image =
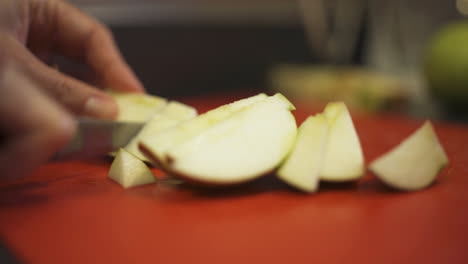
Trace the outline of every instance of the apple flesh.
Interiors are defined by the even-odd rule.
[[[161,97],[156,96],[147,94],[133,93],[112,92],[108,91],[108,92],[115,100],[119,108],[119,113],[116,119],[117,121],[134,122],[145,122],[149,120],[153,115],[164,108],[167,104],[167,100]]]
[[[129,188],[156,182],[156,179],[150,169],[146,165],[145,163],[132,154],[121,148],[117,153],[117,154],[109,170],[108,177],[118,183],[124,188]]]
[[[277,172],[279,178],[288,184],[302,191],[311,193],[318,190],[319,182],[319,175],[322,167],[326,149],[326,145],[328,134],[328,123],[326,118],[321,114],[316,114],[318,115],[308,117],[299,127],[295,145],[292,151]]]
[[[159,164],[165,163],[166,154],[169,149],[184,142],[197,135],[202,133],[210,127],[222,122],[234,113],[250,105],[263,100],[267,98],[267,95],[263,94],[254,96],[237,101],[230,104],[224,105],[200,115],[195,118],[179,124],[169,129],[162,131],[161,133],[155,134],[151,137],[146,137],[140,142],[143,148],[151,151],[145,151],[146,154],[151,156],[151,160]]]
[[[201,115],[190,121],[192,125],[184,125],[185,134],[181,136],[182,140],[168,148],[163,153],[162,159],[166,171],[189,182],[207,185],[227,185],[236,184],[248,181],[272,171],[277,168],[293,146],[297,131],[295,119],[291,112],[295,107],[283,96],[279,94],[258,100],[258,99],[235,111],[230,110],[229,114],[223,113],[223,119],[212,122]],[[158,152],[157,145],[147,144],[143,141],[142,146],[148,152],[154,153]]]
[[[151,162],[140,150],[138,146],[139,142],[147,138],[157,137],[157,134],[165,130],[175,126],[180,123],[193,118],[197,115],[197,110],[194,108],[176,101],[170,101],[166,107],[157,113],[150,119],[133,139],[125,146],[125,150],[133,154],[141,160],[147,162]]]
[[[350,114],[346,106],[343,102],[328,103],[323,112],[328,121],[329,127],[329,135],[327,141],[323,167],[320,173],[320,178],[323,180],[335,182],[342,182],[356,180],[363,176],[365,171],[365,165],[364,158],[360,142]]]
[[[375,160],[370,164],[369,169],[381,180],[389,186],[397,189],[409,191],[422,189],[428,187],[436,178],[440,170],[448,164],[448,159],[443,148],[440,143],[434,130],[430,122],[426,121],[422,126],[394,148],[385,154]]]

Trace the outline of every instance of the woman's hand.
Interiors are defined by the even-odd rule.
[[[76,127],[74,116],[83,116],[108,119],[115,118],[118,111],[116,104],[109,96],[97,88],[66,75],[47,65],[39,59],[51,54],[58,54],[85,64],[94,72],[98,79],[99,86],[121,91],[144,92],[143,87],[120,55],[108,29],[98,22],[62,0],[0,0],[0,178],[13,178],[24,176],[34,168],[48,160],[58,149],[69,141],[74,134]]]

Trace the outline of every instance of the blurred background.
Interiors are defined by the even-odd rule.
[[[466,40],[449,36],[448,44],[435,44],[435,35],[455,21],[460,21],[468,12],[468,0],[394,0],[167,0],[70,0],[85,12],[94,16],[110,27],[123,54],[150,93],[168,97],[188,96],[227,91],[279,91],[293,99],[317,104],[332,100],[344,100],[353,108],[364,111],[394,111],[416,117],[437,118],[465,121],[468,104],[468,80],[460,80],[461,84],[448,82],[454,78],[451,74],[440,75],[456,57],[461,63],[452,67],[459,69],[455,79],[461,79],[468,75],[468,51],[464,51],[468,45],[468,27],[447,35],[467,35]],[[453,50],[459,51],[466,55],[456,54]],[[450,96],[444,95],[447,90]]]

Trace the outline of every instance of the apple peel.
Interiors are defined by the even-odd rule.
[[[197,129],[195,135],[184,135],[185,140],[166,150],[164,160],[164,168],[168,173],[183,179],[187,182],[208,186],[230,185],[242,183],[259,177],[275,170],[284,159],[292,147],[297,133],[297,127],[294,116],[289,112],[295,107],[283,96],[278,94],[257,101],[228,115],[224,119],[212,124],[206,123],[204,128],[200,133]],[[143,143],[142,146],[148,154],[154,156],[155,150]],[[200,115],[194,119],[193,124],[197,124],[196,119],[204,117]],[[185,131],[193,131],[189,125]]]

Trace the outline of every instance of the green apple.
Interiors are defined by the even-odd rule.
[[[372,162],[369,167],[372,172],[381,180],[386,184],[394,188],[407,191],[423,189],[431,184],[435,180],[437,175],[442,168],[448,164],[448,159],[443,148],[440,143],[434,130],[430,122],[426,121],[421,127],[398,145],[388,152]]]
[[[147,94],[135,93],[131,93],[113,92],[107,91],[115,100],[119,108],[119,113],[116,121],[137,122],[145,122],[149,120],[153,115],[164,108],[167,104],[167,100],[163,98],[156,96]]]
[[[257,95],[237,101],[230,104],[224,105],[200,115],[196,118],[181,123],[169,129],[162,131],[161,133],[155,134],[151,137],[147,137],[143,140],[141,140],[142,147],[145,149],[149,149],[152,151],[144,153],[152,156],[152,160],[159,164],[165,163],[165,155],[167,151],[174,146],[180,144],[201,133],[206,130],[211,126],[223,121],[231,115],[236,112],[256,102],[266,99],[268,95],[262,94]]]
[[[329,126],[329,135],[327,141],[323,167],[322,168],[320,174],[320,179],[328,181],[337,182],[350,181],[358,179],[364,175],[365,169],[365,165],[364,158],[359,138],[356,131],[350,114],[346,105],[342,102],[335,102],[327,104],[323,113],[327,119]]]
[[[317,114],[317,115],[309,117],[300,125],[293,150],[288,156],[277,172],[278,177],[290,185],[305,192],[314,192],[318,190],[320,172],[322,167],[325,154],[328,134],[328,123],[326,117],[321,114]]]
[[[124,188],[129,188],[147,184],[156,182],[156,179],[150,169],[146,165],[145,163],[132,154],[123,149],[120,149],[117,154],[109,170],[108,177],[118,183]]]
[[[172,145],[163,152],[164,167],[168,172],[189,182],[207,185],[227,185],[236,184],[248,181],[266,174],[277,168],[293,146],[297,131],[295,119],[291,112],[295,107],[283,96],[278,94],[265,98],[258,98],[236,111],[230,110],[229,114],[223,113],[221,119],[210,119],[201,115],[186,123],[183,130],[185,134],[181,136],[182,140]],[[147,152],[157,153],[157,145],[147,144],[143,140],[142,144]]]
[[[150,162],[150,160],[140,151],[138,146],[139,142],[147,138],[151,138],[153,137],[162,131],[175,126],[180,123],[193,118],[197,115],[197,110],[194,108],[176,101],[171,101],[162,110],[157,113],[150,119],[133,139],[125,146],[125,150],[133,154],[138,158],[146,162]]]
[[[450,110],[463,111],[468,114],[468,20],[453,22],[443,26],[429,41],[424,60],[424,71],[428,84],[429,92],[438,100],[443,103],[446,108]]]

